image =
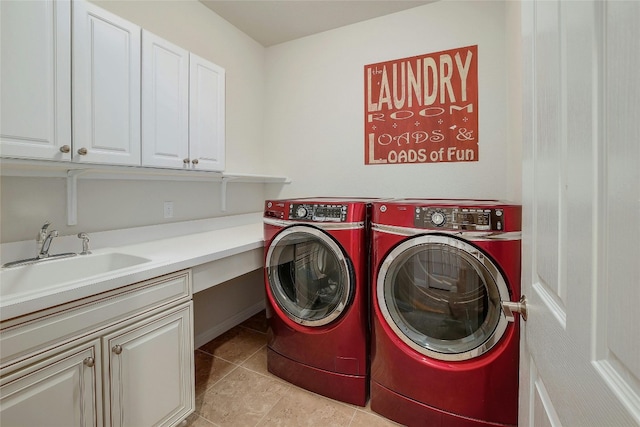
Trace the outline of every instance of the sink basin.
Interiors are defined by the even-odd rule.
[[[38,292],[75,282],[83,281],[95,276],[111,273],[146,263],[152,261],[146,258],[122,253],[112,252],[108,253],[85,255],[44,261],[43,262],[0,270],[0,297],[5,298]]]

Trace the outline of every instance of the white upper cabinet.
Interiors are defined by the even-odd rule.
[[[74,149],[73,159],[78,162],[135,165],[140,165],[140,78],[141,28],[88,2],[75,0],[73,7],[73,132]]]
[[[225,70],[218,66],[198,56],[190,53],[190,95],[189,102],[190,156],[192,168],[202,170],[223,171],[225,166]]]
[[[70,160],[71,130],[71,40],[70,23],[71,7],[68,1],[47,2],[43,1],[0,1],[0,37],[1,42],[0,79],[0,154],[4,157],[31,158],[62,160]]]
[[[143,31],[142,66],[142,165],[160,167],[213,171],[224,171],[224,113],[225,91],[225,71],[220,67],[146,31]]]
[[[225,165],[225,70],[85,0],[9,1],[0,0],[1,44],[1,73],[0,156],[7,158],[45,159],[93,164],[139,166],[223,172]]]
[[[175,168],[189,168],[189,123],[188,119],[189,83],[189,52],[147,31],[143,31],[142,36],[142,165]]]

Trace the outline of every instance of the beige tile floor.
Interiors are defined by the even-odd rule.
[[[234,426],[242,427],[263,426],[297,427],[301,426],[316,427],[381,427],[398,425],[372,412],[368,406],[364,408],[332,400],[300,388],[282,380],[266,371],[266,319],[263,311],[201,347],[195,351],[196,381],[196,411],[187,420],[188,427]]]

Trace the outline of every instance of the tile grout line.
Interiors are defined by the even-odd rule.
[[[255,425],[254,427],[256,427],[260,425],[260,424],[271,412],[284,398],[284,396],[281,396],[266,412]]]
[[[236,326],[238,326],[245,329],[255,332],[259,333],[262,335],[267,335],[267,333],[250,327],[248,326],[242,325],[244,324],[240,324]]]
[[[355,410],[351,417],[350,421],[349,422],[348,427],[349,427],[354,423],[355,417],[357,413],[357,410]]]
[[[240,363],[240,366],[246,362],[250,359],[260,351],[267,346],[267,344],[263,344],[256,350],[252,353]]]
[[[206,394],[209,390],[217,384],[228,376],[238,368],[241,367],[241,366],[234,363],[226,360],[217,356],[212,355],[206,352],[203,351],[201,352],[209,356],[214,359],[217,358],[226,362],[232,365],[233,365],[233,369],[232,369],[221,377],[218,380],[211,384],[201,392],[202,395]]]

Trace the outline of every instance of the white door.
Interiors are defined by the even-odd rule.
[[[100,378],[101,373],[99,357],[97,353],[98,341],[93,341],[85,345],[45,359],[24,369],[2,377],[0,381],[0,417],[3,426],[89,427],[102,425]]]
[[[35,158],[58,160],[70,160],[71,130],[71,9],[69,1],[0,1],[0,38],[1,42],[0,79],[0,154],[4,157]]]
[[[640,335],[637,324],[637,312],[640,305],[640,48],[640,1],[557,1],[540,0],[522,2],[523,62],[523,293],[528,297],[529,319],[523,326],[520,383],[520,426],[635,426],[640,424]]]
[[[190,99],[189,120],[190,142],[190,155],[192,168],[202,170],[223,171],[225,166],[225,70],[218,66],[194,54],[190,54]]]
[[[73,2],[73,96],[73,160],[79,162],[135,165],[140,165],[140,78],[141,28],[86,1],[79,0]]]
[[[188,168],[189,151],[188,107],[189,87],[189,55],[188,51],[170,43],[163,39],[143,29],[142,38],[142,165],[175,168]]]
[[[194,386],[193,337],[192,303],[188,302],[174,309],[153,321],[146,319],[131,326],[103,337],[103,357],[107,364],[105,370],[109,377],[105,384],[105,394],[110,404],[105,409],[106,424],[114,427],[163,426],[174,425],[192,412],[195,406]]]

